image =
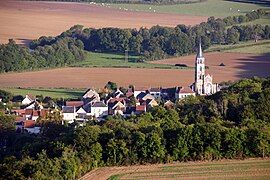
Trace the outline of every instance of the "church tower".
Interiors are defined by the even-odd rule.
[[[196,58],[195,63],[195,78],[194,91],[198,94],[200,95],[205,94],[204,89],[205,70],[205,57],[204,59],[201,46],[201,42],[200,40],[199,47]]]

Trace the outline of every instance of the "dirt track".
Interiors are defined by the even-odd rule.
[[[72,26],[78,24],[84,25],[86,27],[96,27],[94,28],[107,27],[134,28],[147,27],[151,27],[155,25],[170,26],[175,26],[178,24],[194,25],[206,20],[208,17],[193,16],[172,14],[160,13],[153,13],[129,11],[119,10],[92,4],[88,4],[55,2],[44,2],[22,1],[12,1],[0,0],[0,43],[6,43],[11,38],[15,39],[18,43],[22,43],[26,42],[30,39],[34,39],[43,36],[55,36],[68,29]]]
[[[0,74],[0,87],[63,87],[74,88],[103,87],[109,81],[116,82],[118,85],[127,87],[128,85],[132,84],[138,87],[153,87],[160,86],[164,87],[183,86],[187,86],[194,82],[194,70],[192,69],[183,70],[171,69],[135,69],[113,68],[61,68],[59,69],[55,69],[32,72]],[[206,64],[210,68],[205,71],[213,76],[214,82],[218,82],[241,79],[241,78],[257,76],[264,77],[270,76],[269,66],[270,68],[270,55],[258,56],[249,54],[229,53],[210,53],[205,54]],[[180,63],[186,64],[190,66],[194,66],[195,55],[190,55],[192,56],[156,61],[155,63],[171,64]],[[224,67],[218,66],[223,62],[226,66]]]

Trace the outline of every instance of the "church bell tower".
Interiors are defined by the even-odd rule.
[[[203,56],[201,45],[201,41],[200,41],[198,50],[195,62],[195,89],[194,89],[197,94],[201,95],[205,93],[204,91],[204,87],[205,71],[205,58]]]

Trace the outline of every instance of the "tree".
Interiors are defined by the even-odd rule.
[[[224,151],[225,157],[230,158],[241,158],[243,155],[243,146],[242,142],[245,140],[244,136],[243,131],[237,128],[229,128],[231,129],[226,129],[224,132],[224,139],[222,144],[223,148],[222,148]]]
[[[113,91],[117,90],[117,84],[113,82],[109,81],[105,86],[105,88],[111,91]]]
[[[146,137],[144,147],[142,151],[143,152],[143,156],[146,161],[147,162],[156,163],[161,162],[164,160],[165,156],[165,148],[161,141],[161,138],[157,133],[153,132],[151,133],[146,134]]]
[[[14,117],[6,115],[2,115],[0,112],[0,134],[8,131],[14,131],[15,129],[15,121]]]
[[[239,42],[239,39],[240,35],[238,31],[233,26],[232,28],[228,28],[227,31],[227,36],[226,40],[227,40],[226,42],[230,44],[235,44]]]
[[[2,90],[0,90],[0,99],[1,97],[3,102],[7,102],[12,98],[12,94],[6,91]]]

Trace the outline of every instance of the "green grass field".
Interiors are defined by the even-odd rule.
[[[74,67],[102,67],[123,68],[142,68],[157,69],[155,68],[162,69],[181,69],[178,67],[176,67],[172,65],[166,65],[158,64],[143,62],[144,63],[139,62],[135,62],[135,61],[140,58],[136,56],[129,56],[129,62],[125,62],[125,56],[120,54],[99,53],[97,53],[89,52],[88,54],[87,52],[87,59],[83,61],[75,64],[71,66]]]
[[[263,54],[270,53],[270,40],[262,40],[257,42],[251,41],[245,42],[241,42],[237,44],[231,45],[219,45],[211,46],[208,50],[207,48],[206,52],[220,51],[223,52],[227,52],[244,53],[259,54]]]
[[[35,96],[39,95],[43,95],[43,97],[50,96],[48,97],[55,98],[65,98],[63,99],[72,98],[77,98],[82,96],[86,89],[54,89],[36,88],[0,88],[3,90],[10,92],[14,95],[20,95],[25,96],[26,94],[30,94]]]
[[[228,179],[270,179],[270,159],[265,160],[236,160],[216,162],[203,162],[195,163],[197,162],[185,163],[177,163],[169,166],[165,165],[160,166],[155,168],[149,166],[149,170],[146,166],[143,170],[138,165],[137,170],[129,171],[125,173],[115,174],[110,176],[109,180],[132,179],[167,179]]]
[[[261,8],[267,8],[267,7],[260,5],[248,3],[243,3],[226,1],[222,0],[209,0],[198,3],[183,4],[169,5],[159,5],[137,4],[110,4],[110,6],[118,9],[121,8],[121,10],[127,9],[130,11],[139,11],[163,13],[173,13],[191,15],[206,16],[225,17],[229,16],[242,15],[253,10],[255,10]]]

